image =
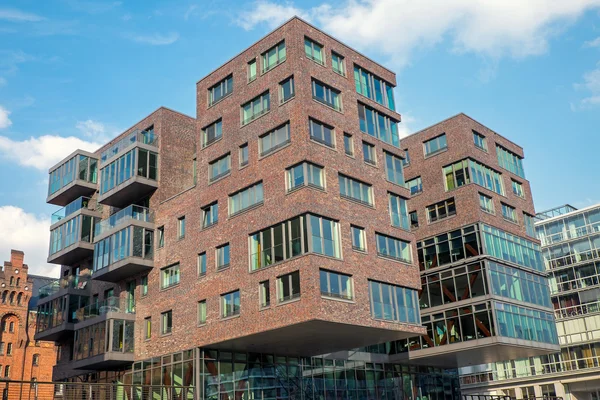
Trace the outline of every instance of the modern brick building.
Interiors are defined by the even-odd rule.
[[[26,389],[20,394],[21,387],[2,385],[2,380],[33,381],[48,381],[52,379],[52,368],[56,361],[56,348],[53,342],[33,340],[36,330],[36,304],[39,287],[49,282],[49,278],[28,274],[28,265],[24,263],[24,252],[16,250],[11,250],[10,261],[5,261],[0,272],[0,290],[2,298],[0,304],[0,388],[3,398],[11,398],[33,399],[35,394]]]
[[[527,273],[541,269],[538,241],[526,239],[523,217],[509,224],[498,214],[490,218],[479,211],[478,190],[486,192],[486,183],[444,189],[443,165],[471,157],[496,167],[506,154],[522,157],[522,149],[462,115],[399,142],[394,98],[395,74],[302,20],[295,17],[198,82],[196,119],[161,108],[94,153],[77,151],[51,169],[48,202],[65,207],[56,213],[52,227],[49,262],[61,264],[64,286],[40,302],[40,322],[37,337],[59,341],[62,355],[53,378],[63,380],[119,381],[139,385],[173,385],[190,388],[198,398],[280,398],[284,397],[393,398],[420,396],[451,399],[458,395],[457,367],[476,354],[495,361],[514,351],[538,354],[557,350],[553,321],[523,338],[500,331],[499,309],[506,306],[488,292],[474,293],[487,282],[482,272],[492,259]],[[427,348],[433,337],[431,322],[422,327],[419,306],[421,283],[432,272],[444,273],[462,268],[470,275],[473,295],[452,306],[470,310],[456,313],[471,315],[471,342],[456,347],[456,334],[434,359]],[[441,268],[442,254],[420,272],[418,241],[463,228],[476,224],[478,257],[466,254]],[[514,254],[485,257],[484,232],[493,226],[519,237],[528,256],[526,264]],[[520,212],[534,213],[527,181],[519,178],[528,200],[515,199],[509,192],[511,172],[503,171],[507,192],[500,194]],[[426,207],[455,195],[454,218],[425,218]],[[422,143],[443,133],[448,128],[446,145],[424,160]],[[464,146],[465,138],[473,142],[472,126],[488,137],[489,152],[479,155],[474,146]],[[412,187],[405,184],[403,167],[411,177],[421,175],[427,189],[410,200]],[[525,320],[543,322],[546,306],[532,304]],[[411,228],[408,210],[417,210],[422,222],[417,230]],[[546,288],[546,280],[533,272],[537,284]],[[444,322],[451,332],[462,326]],[[473,351],[480,343],[486,350]]]
[[[466,393],[482,393],[494,395],[508,395],[518,399],[559,396],[571,400],[595,400],[600,398],[600,381],[598,373],[600,366],[600,272],[598,260],[600,256],[600,204],[578,210],[568,204],[537,214],[536,231],[541,241],[544,263],[548,274],[561,352],[534,357],[525,358],[521,356],[482,366],[462,376],[462,385]]]

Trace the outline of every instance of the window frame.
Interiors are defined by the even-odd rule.
[[[208,165],[209,171],[208,175],[209,183],[213,183],[218,181],[228,176],[231,172],[231,153],[229,152],[211,161]],[[223,162],[226,162],[226,170],[217,174],[213,176],[213,171],[216,165],[219,170]]]
[[[517,215],[516,208],[506,203],[502,202],[501,203],[502,215],[503,219],[509,222],[516,223],[518,223],[518,219]]]
[[[207,272],[207,253],[208,252],[204,251],[197,254],[197,271],[198,277],[201,277],[206,276]]]
[[[346,68],[345,57],[336,52],[332,50],[331,53],[331,58],[332,70],[336,73],[342,76],[346,77]],[[335,68],[334,61],[335,57],[339,59],[335,62],[342,68],[337,69]]]
[[[396,185],[404,187],[405,183],[403,167],[403,158],[387,151],[384,151],[384,155],[386,175],[386,179],[387,181]],[[390,163],[392,164],[392,168],[390,170]],[[401,178],[398,181],[398,175]]]
[[[272,154],[288,145],[291,141],[290,121],[288,121],[275,128],[259,136],[258,144],[259,148],[259,156],[261,159],[267,156]],[[287,137],[286,139],[274,145],[270,146],[268,150],[264,150],[264,140],[268,137],[270,142],[273,135],[278,135],[282,128],[285,128],[285,132]]]
[[[277,66],[281,64],[287,60],[287,51],[285,39],[279,42],[262,53],[261,54],[261,75],[266,73],[270,71]],[[275,52],[277,60],[273,65],[269,65],[264,61],[268,60],[268,53],[275,48]],[[282,49],[284,53],[283,58],[281,55]],[[281,44],[283,46],[280,48]]]
[[[263,181],[261,180],[250,185],[233,193],[228,196],[228,210],[229,218],[240,214],[248,210],[261,205],[264,203],[264,192]],[[236,211],[232,212],[233,206],[238,198],[235,196],[239,196],[239,200],[240,206]],[[244,197],[244,193],[247,193],[248,205],[244,208],[242,202]],[[253,200],[249,199],[253,196]],[[260,186],[260,190],[258,189]]]
[[[388,205],[391,223],[392,226],[406,231],[410,231],[410,222],[408,212],[408,199],[395,193],[388,191]],[[396,207],[393,207],[394,199],[396,203]],[[397,225],[395,222],[396,218],[398,221]],[[393,217],[398,216],[395,218]]]
[[[480,209],[485,212],[492,215],[495,215],[495,206],[493,201],[493,197],[490,196],[483,193],[479,192],[479,199]],[[490,206],[492,207],[487,207]]]
[[[304,187],[310,187],[322,190],[326,190],[326,184],[325,180],[326,178],[325,169],[323,166],[307,161],[303,161],[286,168],[286,191],[289,193]],[[296,184],[296,168],[300,167],[302,165],[302,183]],[[322,184],[321,186],[314,183],[315,170],[319,171],[320,180]]]
[[[215,201],[201,208],[202,214],[202,229],[206,229],[211,227],[217,224],[219,220],[218,215],[218,201]],[[207,215],[211,215],[210,223],[207,224]]]
[[[256,96],[250,100],[240,105],[240,125],[243,127],[254,121],[264,115],[268,113],[271,109],[271,104],[270,91],[266,89],[266,91]],[[245,117],[245,108],[249,105],[250,107],[250,115],[247,117]],[[260,105],[260,109],[255,113],[255,102]]]
[[[355,225],[351,225],[350,228],[352,249],[359,252],[366,253],[368,252],[367,247],[366,232],[365,228]],[[355,232],[358,232],[358,240],[363,242],[362,243],[363,248],[356,245],[356,241],[357,237],[355,236]]]
[[[310,140],[330,148],[332,149],[336,149],[336,131],[334,127],[330,125],[317,120],[313,118],[309,118],[309,126]],[[331,141],[329,144],[326,139],[326,129],[329,130]],[[316,132],[316,127],[320,127],[319,132]],[[320,132],[320,135],[315,135]]]
[[[320,268],[319,271],[319,287],[321,296],[330,299],[352,301],[354,300],[354,290],[353,279],[352,275],[326,269]],[[332,289],[332,278],[337,278],[338,289],[340,287],[340,293],[335,293]],[[348,278],[348,295],[343,294],[344,290],[342,290],[343,286],[343,277]],[[326,282],[328,290],[324,291],[322,286],[323,280],[323,275],[325,275]]]
[[[185,237],[186,221],[185,216],[179,216],[177,220],[177,228],[178,240],[184,239]]]
[[[215,250],[215,262],[217,271],[222,271],[227,269],[231,266],[230,243],[228,242],[223,244],[216,247]],[[227,253],[220,253],[225,251]],[[226,259],[228,262],[225,263]],[[221,264],[219,263],[224,262]]]
[[[525,192],[522,183],[512,178],[511,179],[511,185],[512,193],[516,196],[520,198],[525,199]],[[515,188],[519,188],[516,191]]]
[[[342,95],[341,91],[312,77],[311,82],[312,98],[316,101],[322,104],[339,112],[343,112]],[[323,99],[317,95],[317,86],[319,86],[323,93]]]
[[[248,83],[252,82],[257,79],[258,75],[258,61],[256,57],[255,57],[247,63],[247,72],[248,70],[247,77],[247,81]],[[252,69],[252,65],[254,65],[254,75],[251,74]]]
[[[295,98],[295,82],[294,75],[292,75],[279,82],[279,104],[281,105]],[[290,85],[291,89],[289,97],[285,97],[284,85],[288,82],[290,82]]]
[[[168,311],[161,312],[161,336],[172,334],[173,324],[173,319],[172,310],[168,310]]]
[[[241,311],[241,294],[239,289],[237,289],[220,295],[220,315],[221,319],[226,319],[235,317],[240,315]],[[228,311],[230,306],[232,306],[232,311],[230,314]],[[239,304],[236,309],[236,297]],[[231,296],[231,299],[228,298]],[[231,304],[228,303],[231,301]]]
[[[408,264],[412,264],[413,258],[411,242],[406,241],[395,237],[378,232],[375,232],[375,236],[377,252],[377,256],[383,258]],[[401,254],[404,249],[407,249],[408,253],[408,259],[396,256],[391,255],[391,247],[393,245],[394,249],[393,249],[396,254]],[[381,243],[380,238],[385,239],[385,251],[387,252],[382,252]],[[406,245],[403,250],[402,245]]]
[[[363,159],[365,163],[373,166],[377,166],[377,158],[375,145],[372,144],[363,140],[362,142],[363,158]],[[366,156],[368,155],[369,157]]]
[[[426,210],[427,218],[429,224],[443,220],[451,217],[456,215],[456,205],[454,197],[451,197],[436,203],[426,206]],[[436,215],[435,219],[431,219],[431,207],[435,207],[435,211]],[[441,207],[443,207],[445,210],[444,216],[440,216]],[[450,211],[450,207],[451,203],[453,206],[453,212]]]
[[[208,147],[214,143],[222,139],[223,135],[222,118],[218,118],[218,119],[207,125],[202,129],[202,139],[201,148],[203,149]],[[208,130],[214,126],[215,135],[213,139],[208,139]]]
[[[307,36],[304,36],[304,44],[305,56],[312,61],[320,65],[325,66],[326,64],[324,46],[318,42]],[[315,47],[317,47],[322,59],[320,60],[314,56],[315,52]],[[307,46],[310,42],[311,54],[308,54],[307,50]]]
[[[228,97],[233,93],[234,86],[233,78],[233,74],[231,73],[224,78],[219,81],[214,85],[208,88],[208,102],[207,100],[208,107],[211,107]],[[222,92],[223,88],[228,91],[216,100],[214,100],[214,92],[217,87],[220,87]],[[228,83],[229,79],[231,79],[231,84]]]
[[[421,176],[420,175],[409,180],[405,180],[405,184],[411,195],[412,196],[418,195],[419,194],[423,192],[423,185]],[[410,184],[414,181],[418,183],[414,186]],[[413,194],[412,188],[413,187],[417,188],[417,189]]]
[[[277,298],[278,304],[284,304],[299,300],[301,296],[301,285],[300,274],[299,269],[295,271],[291,272],[277,277]],[[298,276],[298,292],[294,294],[294,286],[293,288],[294,280],[294,276]],[[289,296],[282,296],[285,291],[286,282],[289,287],[288,289],[290,294]]]
[[[473,135],[473,139],[475,147],[487,153],[488,151],[487,142],[487,137],[478,132],[474,130],[472,130]]]
[[[246,142],[238,147],[238,158],[239,168],[243,168],[249,164],[249,146],[248,142]]]
[[[375,206],[373,190],[373,186],[370,184],[349,176],[338,172],[338,182],[340,189],[340,197],[361,204],[371,207]],[[359,190],[360,194],[359,197],[352,196],[355,189],[355,181],[359,186]],[[365,201],[362,197],[364,191],[363,186],[367,188],[368,199]],[[342,192],[342,180],[345,180],[343,187],[345,188]]]
[[[445,132],[432,138],[427,140],[423,141],[423,147],[424,157],[427,158],[443,152],[448,150],[447,136]],[[431,149],[430,143],[436,143],[438,149],[432,150]],[[444,147],[441,146],[440,142],[443,137],[444,139]]]
[[[152,320],[151,316],[149,316],[144,318],[144,341],[149,341],[152,337]]]
[[[181,281],[181,267],[179,262],[167,266],[160,269],[160,289],[165,290],[179,285]],[[170,274],[167,276],[164,274]]]
[[[197,326],[202,326],[206,324],[207,322],[207,306],[206,299],[202,299],[204,300],[199,300],[197,303]]]
[[[354,157],[354,144],[353,135],[345,132],[343,133],[344,147],[344,151],[346,155],[350,157]]]
[[[270,307],[270,282],[268,279],[263,281],[259,282],[259,309],[266,309]]]

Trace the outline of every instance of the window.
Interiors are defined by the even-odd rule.
[[[363,141],[363,151],[364,161],[369,164],[373,165],[377,165],[376,159],[375,146],[369,143]]]
[[[295,92],[294,79],[293,75],[280,83],[280,88],[279,92],[280,104],[286,102],[295,96]]]
[[[406,166],[410,164],[410,160],[409,151],[408,149],[404,149],[405,157],[403,160],[403,166]]]
[[[484,211],[488,213],[493,214],[495,213],[493,201],[492,197],[486,195],[479,192],[479,196],[480,208]]]
[[[248,63],[248,82],[251,82],[256,79],[257,75],[257,63],[256,59],[254,59],[249,62]]]
[[[344,57],[334,52],[333,51],[331,55],[332,67],[333,71],[343,76],[347,75],[346,74],[346,70]]]
[[[164,226],[160,226],[162,227],[157,228],[158,242],[158,247],[160,248],[164,247],[165,241],[164,230]]]
[[[340,195],[346,198],[358,201],[358,202],[372,206],[373,205],[372,186],[357,180],[341,174],[339,174]]]
[[[262,72],[264,73],[286,60],[286,50],[285,41],[281,41],[280,43],[263,53],[261,57],[262,59]]]
[[[406,186],[410,191],[411,195],[415,195],[420,193],[423,191],[422,180],[420,176],[417,177],[412,179],[406,182]]]
[[[142,296],[146,296],[148,293],[148,276],[146,275],[141,278],[141,294]]]
[[[261,157],[271,153],[285,145],[290,142],[290,127],[289,122],[271,131],[264,135],[259,138],[259,150]]]
[[[504,188],[501,174],[482,164],[471,159],[466,159],[444,167],[443,171],[445,178],[445,182],[446,192],[470,183],[474,183],[504,196]]]
[[[512,186],[512,190],[515,195],[521,197],[521,198],[525,198],[524,190],[522,184],[519,182],[512,179],[511,180]]]
[[[361,131],[396,147],[399,147],[399,139],[397,127],[397,121],[393,120],[389,117],[380,113],[374,109],[358,102],[358,108],[360,127]]]
[[[485,241],[487,253],[497,258],[516,263],[523,266],[539,271],[544,272],[545,268],[540,251],[540,246],[533,242],[511,234],[505,231],[487,225],[483,225],[483,237]]]
[[[318,64],[325,65],[323,50],[322,52],[323,46],[306,37],[305,38],[305,53],[308,58],[318,63]]]
[[[235,291],[221,295],[221,317],[225,318],[241,314],[240,313],[240,290]]]
[[[40,355],[38,354],[34,354],[32,358],[32,364],[33,366],[37,366],[39,365],[39,361]]]
[[[9,378],[10,376],[10,365],[6,365],[5,367],[4,376],[5,378]]]
[[[342,108],[340,91],[320,82],[313,79],[312,82],[312,93],[314,99],[335,109],[336,110],[341,111]]]
[[[376,233],[377,251],[378,255],[384,257],[408,263],[412,263],[411,249],[410,242],[408,242],[382,234]]]
[[[230,153],[216,160],[209,163],[209,181],[213,182],[229,174],[231,166],[231,160]]]
[[[516,209],[513,207],[504,203],[501,203],[502,208],[502,212],[503,218],[509,221],[517,223]]]
[[[230,75],[212,87],[208,90],[209,94],[209,99],[208,103],[210,107],[225,97],[231,94],[233,90],[233,77],[234,76]]]
[[[344,142],[344,149],[346,154],[350,156],[353,156],[354,152],[353,151],[353,146],[352,135],[346,133],[345,132],[343,136]]]
[[[290,191],[300,187],[309,186],[318,187],[316,188],[324,189],[324,172],[323,167],[307,162],[304,162],[287,169],[287,177],[288,191]]]
[[[0,355],[4,355],[5,349],[5,342],[0,342]]]
[[[249,159],[248,147],[248,143],[245,143],[239,147],[239,166],[242,167],[248,165]]]
[[[355,226],[351,226],[352,248],[359,251],[365,252],[367,251],[366,246],[366,237],[364,228],[359,227]]]
[[[161,288],[163,289],[171,287],[179,284],[180,280],[180,267],[179,263],[166,267],[161,270]]]
[[[502,147],[503,146],[496,145],[497,155],[498,161],[500,166],[505,169],[509,171],[522,178],[525,178],[523,166],[521,157]]]
[[[260,300],[259,307],[262,308],[266,308],[270,306],[270,285],[268,280],[259,283],[259,302]]]
[[[392,110],[395,110],[395,105],[393,93],[393,87],[392,85],[359,66],[355,64],[354,69],[354,76],[356,89],[357,93],[361,94]]]
[[[310,119],[310,135],[311,139],[330,147],[335,149],[335,141],[334,128],[317,121]]]
[[[178,239],[181,239],[185,237],[185,216],[178,218]]]
[[[10,333],[14,333],[14,329],[15,325],[14,321],[11,321],[9,324],[9,331]]]
[[[341,257],[340,251],[339,228],[338,222],[313,215],[309,215],[309,219],[311,240],[311,251],[315,253],[337,258]]]
[[[198,276],[202,276],[206,275],[207,266],[207,262],[206,251],[202,253],[198,254],[197,264]]]
[[[242,126],[267,113],[270,109],[270,95],[268,91],[245,103],[241,106],[242,112],[241,111]]]
[[[534,238],[537,238],[535,228],[534,221],[535,221],[534,217],[526,213],[523,213],[523,217],[527,235]]]
[[[229,196],[229,215],[232,216],[241,212],[249,208],[262,203],[263,201],[263,182],[259,182],[251,186],[241,190]]]
[[[487,151],[487,142],[485,136],[482,135],[475,131],[473,131],[473,138],[475,146],[485,151]]]
[[[431,205],[427,207],[427,211],[428,219],[430,223],[452,216],[456,214],[456,210],[455,205],[454,198],[451,198],[444,201]]]
[[[216,256],[217,270],[221,270],[225,269],[229,267],[230,259],[230,248],[229,243],[223,245],[216,248]]]
[[[218,221],[218,201],[211,204],[202,208],[203,216],[203,220],[202,227],[207,228],[217,223]]]
[[[320,269],[320,285],[321,295],[324,296],[349,300],[353,300],[353,295],[352,280],[351,276]]]
[[[6,356],[7,355],[9,356],[12,355],[12,351],[13,345],[12,343],[8,343],[7,346]]]
[[[172,310],[170,310],[165,312],[161,313],[161,332],[163,335],[168,334],[172,332]]]
[[[447,149],[447,144],[446,135],[442,133],[442,135],[424,142],[423,144],[424,148],[424,153],[426,157],[437,153]]]
[[[207,126],[202,130],[202,146],[203,148],[213,143],[218,140],[222,137],[222,120],[220,119]]]
[[[410,213],[409,211],[409,216],[411,229],[414,228],[419,228],[418,215],[417,211],[411,211]]]
[[[369,280],[369,291],[371,307],[371,313],[374,318],[400,322],[419,324],[421,323],[418,310],[417,294],[416,290],[385,283]]]
[[[398,227],[405,230],[409,230],[409,222],[407,208],[407,203],[405,199],[397,195],[392,193],[388,193],[391,222],[393,226]]]
[[[202,325],[206,323],[207,315],[207,309],[206,300],[202,300],[198,302],[198,311],[197,309],[198,315],[198,325]]]
[[[146,317],[144,320],[145,324],[144,335],[145,340],[149,340],[151,337],[152,330],[152,326],[151,317]]]
[[[277,278],[278,288],[278,302],[281,303],[295,299],[300,297],[300,280],[299,271],[295,271],[295,272],[281,276]]]
[[[403,186],[405,185],[403,173],[402,159],[399,157],[387,152],[384,152],[385,156],[385,164],[387,180],[398,185]]]

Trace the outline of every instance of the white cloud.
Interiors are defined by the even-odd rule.
[[[9,118],[10,111],[1,106],[0,107],[0,129],[4,129],[7,128],[12,125],[12,121]]]
[[[590,41],[586,41],[584,44],[584,47],[600,47],[600,37],[599,37],[595,39]]]
[[[412,125],[416,122],[416,118],[415,118],[409,113],[402,113],[401,116],[401,121],[398,125],[398,129],[399,137],[403,138],[413,133]]]
[[[1,77],[0,78],[0,87],[5,86],[7,82],[5,78]]]
[[[44,135],[39,137],[32,137],[26,140],[16,141],[4,136],[0,136],[0,157],[11,160],[22,166],[31,167],[41,170],[46,170],[71,153],[78,149],[89,151],[96,151],[102,144],[86,141],[76,137],[63,137],[55,135]]]
[[[146,35],[129,35],[126,37],[135,42],[146,44],[155,45],[169,45],[175,42],[179,39],[179,34],[175,32],[173,32],[166,34],[161,34],[157,33]]]
[[[240,14],[237,23],[245,29],[251,29],[260,24],[266,24],[271,28],[295,14],[315,23],[336,37],[361,49],[380,52],[388,56],[397,67],[407,64],[417,51],[433,47],[445,41],[449,41],[451,50],[455,52],[469,52],[497,58],[508,56],[518,58],[542,54],[547,51],[549,39],[590,9],[600,8],[600,0],[574,0],[570,1],[554,0],[453,0],[441,1],[425,0],[421,1],[403,0],[348,0],[338,3],[324,3],[316,8],[302,9],[290,3],[283,5],[269,1],[258,1],[251,9]]]
[[[594,70],[586,72],[583,76],[583,83],[579,83],[574,85],[575,89],[582,90],[588,92],[588,96],[584,98],[580,101],[579,108],[587,108],[595,107],[600,105],[600,61]],[[579,107],[572,105],[572,110],[576,111]]]
[[[45,216],[38,216],[26,212],[21,208],[9,205],[5,206],[0,206],[0,226],[10,227],[10,234],[0,235],[0,257],[4,257],[4,261],[9,259],[11,249],[20,250],[24,252],[25,258],[24,262],[29,266],[29,273],[57,277],[60,271],[60,266],[47,264],[46,260],[48,253],[50,219]]]
[[[17,9],[11,8],[0,8],[0,20],[6,20],[12,22],[36,22],[44,20],[45,18],[38,15],[21,11]]]
[[[193,15],[198,7],[197,5],[190,5],[186,11],[184,15],[184,20],[186,20],[187,21],[191,15]]]
[[[85,136],[92,137],[106,134],[105,133],[105,128],[103,123],[89,119],[85,121],[78,121],[76,124],[76,128],[80,130]]]

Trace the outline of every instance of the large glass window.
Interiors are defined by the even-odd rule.
[[[262,71],[263,73],[268,71],[277,65],[281,63],[286,60],[286,50],[285,41],[281,41],[280,43],[263,53],[261,57],[262,59]]]
[[[536,236],[535,225],[535,221],[534,217],[526,213],[523,213],[523,217],[527,235],[533,238],[537,238]]]
[[[341,96],[340,91],[329,86],[325,84],[313,79],[312,82],[312,93],[314,99],[335,109],[336,110],[341,111],[342,106],[341,101]]]
[[[266,134],[259,137],[259,152],[262,157],[282,147],[290,142],[290,127],[289,122],[271,131]]]
[[[483,261],[465,266],[458,266],[444,271],[421,276],[422,288],[419,300],[421,309],[425,309],[453,303],[490,294],[486,286],[487,277]]]
[[[289,100],[295,96],[294,76],[291,76],[280,83],[280,92],[279,90],[280,103],[283,103]]]
[[[94,248],[94,259],[93,270],[97,271],[128,257],[138,257],[146,259],[153,259],[153,242],[154,232],[150,230],[137,226],[129,226],[95,243]]]
[[[240,122],[244,125],[265,114],[270,110],[270,97],[269,90],[246,103],[241,106],[242,111],[241,114],[242,121]]]
[[[353,299],[352,277],[351,276],[321,269],[320,272],[320,285],[321,295],[329,297],[339,298],[349,300]]]
[[[390,213],[391,221],[393,226],[401,228],[409,231],[409,221],[407,207],[407,200],[395,194],[388,192]]]
[[[441,202],[431,205],[426,208],[428,219],[430,223],[443,219],[447,218],[456,214],[456,209],[455,205],[454,198],[450,198]]]
[[[179,263],[161,269],[161,288],[164,289],[179,284],[180,280],[180,267]]]
[[[229,174],[231,167],[231,160],[230,153],[226,155],[221,157],[209,163],[209,179],[211,183]]]
[[[238,192],[229,196],[229,212],[230,216],[234,215],[243,211],[255,205],[263,203],[263,182],[259,182]]]
[[[48,195],[52,195],[70,183],[77,179],[93,183],[97,183],[97,175],[98,161],[99,160],[82,155],[76,155],[62,164],[51,172],[49,178]]]
[[[420,176],[418,176],[406,182],[406,186],[410,191],[411,195],[415,195],[422,192],[423,190],[422,180]]]
[[[517,223],[517,217],[515,208],[507,204],[503,203],[501,203],[502,211],[503,218],[509,221]]]
[[[333,51],[331,55],[332,61],[332,67],[333,71],[343,76],[347,75],[346,74],[346,69],[345,64],[344,57],[334,52]]]
[[[222,120],[220,119],[207,126],[202,130],[202,147],[206,147],[216,141],[222,137]]]
[[[434,138],[424,142],[423,141],[424,153],[426,157],[437,153],[447,149],[447,142],[445,133]]]
[[[397,121],[396,121],[372,108],[358,102],[358,108],[360,127],[361,131],[368,134],[396,147],[399,147],[399,139],[397,127]]]
[[[496,149],[497,153],[498,161],[501,167],[525,179],[524,171],[522,163],[522,158],[499,145],[496,145]]]
[[[490,255],[506,261],[513,262],[518,264],[541,272],[545,271],[540,252],[540,247],[535,243],[491,226],[483,224],[483,237],[485,242],[486,252]]]
[[[373,205],[372,186],[357,180],[341,174],[339,176],[340,196],[351,199],[367,205]]]
[[[491,214],[494,214],[494,206],[492,197],[486,195],[481,193],[479,193],[479,198],[480,208],[484,211]]]
[[[513,194],[514,194],[519,197],[524,198],[525,196],[523,186],[520,182],[516,181],[513,179],[511,179],[512,188]]]
[[[403,159],[388,152],[384,152],[385,158],[385,165],[387,180],[400,186],[404,186],[403,165],[402,160]]]
[[[310,39],[307,37],[305,37],[305,53],[308,58],[322,65],[326,64],[325,63],[323,50],[323,46]]]
[[[218,201],[211,204],[202,208],[203,215],[203,219],[202,228],[206,228],[215,224],[218,222]]]
[[[311,240],[310,240],[312,252],[337,258],[341,257],[339,233],[339,226],[338,222],[325,218],[310,214],[308,218],[310,229]]]
[[[222,80],[220,82],[208,89],[208,96],[209,94],[208,102],[209,106],[213,105],[225,97],[231,94],[233,90],[233,75],[229,75],[229,76]]]
[[[547,278],[494,262],[489,262],[489,267],[491,279],[492,294],[523,302],[530,303],[545,307],[552,308],[552,304]]]
[[[443,168],[443,172],[445,177],[445,183],[446,191],[449,191],[472,182],[504,196],[504,189],[501,174],[480,163],[470,159],[465,159]]]
[[[277,278],[278,292],[278,302],[281,303],[293,300],[300,297],[301,293],[300,286],[300,275],[298,270],[289,274],[284,275]]]
[[[408,263],[412,263],[411,248],[410,242],[409,242],[378,233],[376,233],[377,251],[378,255],[384,257],[393,259]]]
[[[232,292],[221,295],[221,317],[225,318],[241,314],[240,313],[240,292],[241,291],[237,290]]]
[[[106,193],[136,175],[142,177],[152,180],[157,180],[158,158],[157,153],[152,152],[142,149],[132,149],[101,169],[100,195]]]
[[[496,314],[498,322],[498,327],[499,335],[509,337],[546,343],[558,344],[558,337],[553,314],[514,305],[499,302],[495,302]]]
[[[363,141],[363,153],[364,161],[369,164],[374,165],[378,164],[377,163],[376,157],[375,146],[369,143]]]
[[[484,136],[479,133],[475,131],[473,131],[473,138],[475,146],[485,151],[487,151],[487,142],[485,136]]]
[[[324,171],[323,167],[307,162],[306,161],[286,169],[288,189],[290,191],[303,186],[311,186],[324,189]]]
[[[417,242],[417,249],[420,269],[423,270],[434,268],[468,258],[478,256],[483,252],[481,243],[477,229],[478,225],[474,225],[438,235],[434,237]]]
[[[326,145],[333,148],[335,147],[335,139],[334,128],[330,126],[317,121],[310,118],[310,138],[318,142]]]
[[[369,290],[371,309],[371,313],[374,318],[404,323],[420,324],[420,315],[418,309],[417,294],[416,290],[386,283],[369,280]]]
[[[216,248],[216,258],[217,270],[221,270],[229,267],[230,263],[230,247],[229,243],[227,243]]]
[[[370,72],[355,64],[354,69],[354,76],[356,89],[357,93],[361,94],[392,110],[395,110],[395,105],[393,93],[393,86],[384,80],[374,75]]]

